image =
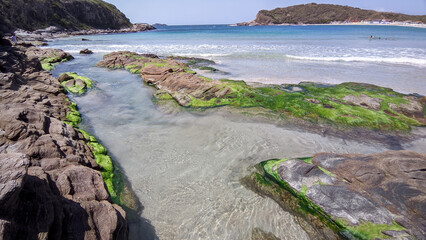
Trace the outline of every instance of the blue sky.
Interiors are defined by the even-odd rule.
[[[113,4],[123,12],[134,23],[139,22],[152,23],[163,23],[172,25],[181,24],[228,24],[253,20],[260,9],[273,9],[277,7],[284,7],[299,4],[304,4],[313,2],[313,0],[308,1],[300,0],[151,0],[147,1],[139,0],[104,0]],[[327,3],[345,5],[367,9],[405,13],[407,14],[426,15],[426,0],[317,0],[316,3]]]

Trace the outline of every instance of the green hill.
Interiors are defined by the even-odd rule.
[[[426,24],[426,15],[410,15],[388,12],[379,12],[371,10],[367,10],[346,6],[327,4],[318,4],[313,3],[309,4],[305,4],[292,6],[284,8],[277,8],[273,10],[260,10],[255,20],[251,23],[259,25],[280,24],[324,24],[333,22],[373,20],[378,20],[387,19],[393,21],[420,21]]]

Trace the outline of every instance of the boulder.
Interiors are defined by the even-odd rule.
[[[62,74],[58,77],[58,81],[61,83],[65,81],[67,81],[72,79],[74,78],[65,73],[64,73]]]
[[[93,51],[90,50],[86,48],[87,49],[82,49],[80,52],[80,54],[84,54],[88,55],[89,54],[93,54]]]

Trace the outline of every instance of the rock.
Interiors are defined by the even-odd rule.
[[[409,117],[420,118],[425,118],[423,110],[422,102],[419,98],[412,96],[407,96],[403,98],[409,103],[400,103],[399,105],[391,103],[389,103],[389,106],[393,111],[401,113]]]
[[[1,171],[0,180],[0,217],[5,217],[7,218],[13,215],[16,210],[17,206],[16,202],[18,201],[20,192],[22,190],[24,183],[24,178],[26,175],[29,164],[27,156],[23,154],[15,153],[11,153],[7,154],[3,153],[0,153],[0,173]]]
[[[62,74],[58,77],[58,81],[61,83],[65,81],[67,81],[72,79],[74,78],[65,73],[64,73]]]
[[[56,57],[67,56],[67,54],[53,50],[41,50],[21,45],[12,47],[0,46],[0,61],[1,65],[0,84],[0,239],[102,239],[127,239],[127,225],[125,213],[120,207],[112,203],[111,198],[95,158],[83,135],[75,128],[64,122],[71,113],[75,114],[70,107],[70,102],[58,80],[41,68],[39,57],[55,52]],[[86,84],[81,79],[69,80],[70,75],[61,75],[61,81],[73,81],[77,84]]]
[[[156,88],[168,92],[181,106],[190,106],[193,97],[199,99],[210,96],[220,98],[233,93],[231,89],[227,87],[222,89],[221,90],[218,86],[222,85],[222,82],[214,80],[208,81],[199,76],[188,71],[189,67],[185,64],[172,58],[160,59],[155,55],[153,56],[149,54],[138,54],[130,52],[115,52],[104,56],[104,60],[96,65],[111,68],[131,67],[139,71],[143,79],[146,83],[153,84]]]
[[[381,108],[381,104],[382,100],[378,98],[373,98],[368,96],[364,94],[362,94],[358,97],[359,96],[349,95],[344,97],[343,100],[346,101],[347,104],[359,106],[366,108],[375,110],[379,110]]]
[[[275,160],[271,160],[272,167],[266,164],[264,169],[274,181],[274,172],[280,175],[278,180],[283,182],[296,192],[299,198],[306,197],[334,220],[343,221],[356,236],[359,226],[368,222],[372,228],[377,224],[385,224],[389,226],[383,230],[389,236],[402,236],[406,239],[413,239],[413,237],[420,239],[426,235],[426,220],[424,213],[426,206],[426,192],[424,188],[426,159],[426,155],[409,151],[388,151],[383,153],[367,154],[338,154],[322,153],[315,155],[309,163],[299,159],[281,160],[277,164]],[[370,235],[366,238],[377,238],[377,235]],[[400,226],[396,227],[395,222],[401,224],[405,229]],[[316,207],[309,205],[313,209],[320,211]]]
[[[74,87],[75,84],[75,80],[73,79],[71,80],[70,80],[64,85],[69,88]]]
[[[282,179],[289,183],[292,187],[298,191],[302,191],[302,187],[305,186],[309,188],[319,183],[326,184],[330,185],[337,180],[333,177],[328,175],[321,170],[315,165],[306,163],[303,161],[298,160],[289,160],[282,163],[279,167],[278,171]]]
[[[42,65],[43,69],[44,69],[49,71],[54,69],[56,64],[61,62],[65,62],[73,59],[74,57],[70,54],[63,51],[59,49],[50,49],[46,48],[42,49],[35,47],[31,47],[27,49],[26,54],[29,58],[38,58],[40,61]]]
[[[81,54],[93,54],[93,51],[90,50],[86,48],[86,49],[81,50],[80,53]]]
[[[80,40],[85,41],[91,41],[89,39],[83,38]]]
[[[75,85],[80,86],[84,88],[86,87],[85,81],[84,83],[81,79],[76,79],[75,81]]]

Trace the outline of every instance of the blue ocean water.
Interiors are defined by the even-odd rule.
[[[142,53],[153,53],[163,56],[175,55],[201,57],[211,59],[217,62],[217,68],[229,74],[217,74],[209,77],[237,79],[253,82],[274,83],[298,83],[302,81],[337,83],[352,81],[370,83],[393,88],[399,92],[426,94],[426,28],[420,28],[389,26],[356,26],[344,25],[272,26],[236,27],[224,25],[201,25],[197,26],[160,26],[157,30],[149,32],[105,35],[83,36],[92,41],[81,41],[82,36],[56,40],[49,47],[58,47],[70,52],[75,53],[84,48],[88,48],[100,54],[116,51],[127,50]],[[376,37],[370,41],[370,36]]]

